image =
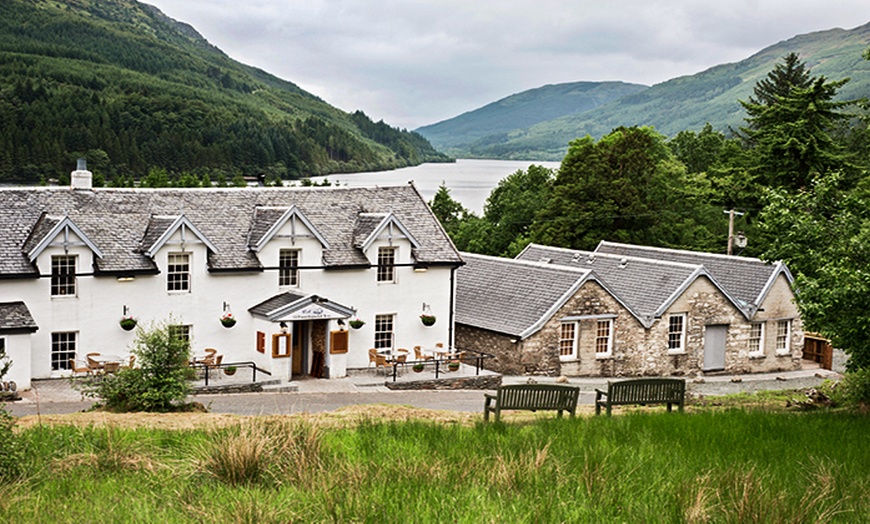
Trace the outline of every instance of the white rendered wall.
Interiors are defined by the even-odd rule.
[[[50,361],[52,332],[68,331],[77,333],[77,358],[91,352],[127,357],[136,331],[123,331],[118,324],[125,308],[143,326],[173,318],[172,323],[191,325],[192,349],[196,355],[211,346],[224,355],[224,362],[251,361],[268,370],[277,369],[288,359],[271,359],[271,335],[280,331],[278,325],[253,317],[247,309],[283,291],[290,291],[301,295],[316,294],[342,305],[355,308],[366,324],[361,330],[350,330],[348,354],[327,354],[326,364],[332,377],[343,376],[346,369],[363,368],[368,365],[367,349],[373,346],[375,314],[395,314],[396,346],[411,349],[415,344],[431,348],[437,341],[448,345],[451,286],[451,268],[433,267],[424,272],[415,272],[411,266],[397,267],[396,284],[376,282],[377,269],[320,270],[322,250],[314,238],[297,239],[294,246],[288,238],[275,238],[258,255],[263,267],[277,267],[279,248],[301,248],[301,265],[318,267],[301,270],[299,288],[279,288],[277,270],[247,272],[208,273],[206,245],[191,240],[189,232],[183,251],[191,254],[191,292],[168,292],[166,284],[167,254],[182,251],[180,234],[176,234],[154,257],[161,274],[139,276],[125,283],[113,277],[91,277],[93,254],[84,246],[71,247],[68,253],[77,255],[77,294],[73,297],[50,297],[51,255],[64,253],[60,247],[50,246],[39,257],[37,264],[44,278],[4,280],[0,286],[0,302],[24,300],[40,329],[30,337],[32,343],[29,374],[36,379],[69,375],[66,371],[52,372]],[[404,239],[395,240],[399,264],[412,262],[410,244]],[[224,303],[228,304],[238,323],[231,329],[224,328],[220,322]],[[438,319],[434,327],[424,327],[419,319],[424,302]],[[256,352],[256,331],[266,333],[266,352]],[[334,320],[329,323],[329,330],[340,329]],[[371,248],[376,257],[379,240]]]

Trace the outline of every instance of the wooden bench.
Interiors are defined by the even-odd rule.
[[[596,415],[599,415],[602,407],[606,408],[607,416],[611,415],[611,407],[617,405],[630,405],[667,404],[668,412],[672,411],[672,405],[677,404],[681,413],[684,409],[685,387],[685,380],[668,378],[645,378],[616,381],[609,381],[607,391],[596,389],[596,398],[595,403]]]
[[[580,388],[575,387],[549,384],[519,384],[513,385],[500,386],[495,395],[485,394],[484,420],[488,421],[490,412],[495,412],[495,422],[499,421],[502,410],[556,410],[560,418],[563,411],[568,411],[571,417],[575,417]]]

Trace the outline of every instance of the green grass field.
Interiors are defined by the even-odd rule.
[[[860,522],[870,518],[870,417],[830,411],[800,412],[722,408],[679,414],[652,410],[607,417],[554,418],[545,416],[502,424],[455,424],[418,420],[389,421],[361,418],[352,424],[328,425],[313,417],[242,418],[226,427],[177,430],[101,426],[37,425],[20,429],[19,436],[26,447],[26,474],[20,479],[0,485],[0,520],[7,522],[689,522]]]

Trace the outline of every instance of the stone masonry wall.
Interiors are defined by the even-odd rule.
[[[704,365],[704,343],[706,327],[712,325],[728,325],[725,347],[725,372],[732,373],[772,372],[799,368],[803,342],[803,332],[787,281],[774,286],[754,321],[766,321],[764,356],[749,356],[749,341],[751,324],[735,306],[707,278],[698,278],[648,330],[605,290],[595,282],[588,282],[535,334],[523,341],[511,343],[510,336],[457,324],[456,344],[459,348],[476,350],[494,354],[496,358],[486,362],[485,368],[507,374],[625,377],[634,376],[696,376],[702,373]],[[611,357],[601,358],[595,356],[595,319],[578,321],[578,358],[559,359],[559,337],[563,317],[614,315],[613,348]],[[674,354],[668,352],[668,316],[685,312],[685,352]],[[793,319],[789,354],[779,355],[775,351],[776,323],[777,319]]]

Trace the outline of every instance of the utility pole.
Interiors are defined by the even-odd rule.
[[[734,238],[734,216],[742,216],[745,214],[742,212],[738,212],[733,209],[730,210],[725,210],[724,213],[729,214],[728,240],[727,245],[727,255],[732,255],[732,250]]]

